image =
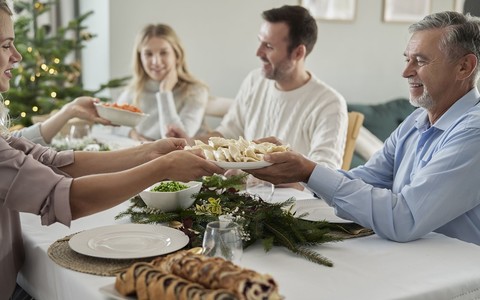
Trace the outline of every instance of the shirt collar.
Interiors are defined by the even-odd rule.
[[[452,123],[474,106],[477,105],[480,99],[480,93],[476,87],[463,96],[452,105],[438,120],[432,127],[435,127],[442,130],[446,130]],[[427,110],[423,108],[423,112],[416,118],[416,128],[427,128],[430,126],[428,118]]]

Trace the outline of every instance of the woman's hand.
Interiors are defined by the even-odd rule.
[[[174,151],[162,157],[161,160],[167,163],[167,167],[160,171],[168,173],[167,179],[186,182],[199,179],[204,176],[209,176],[215,174],[222,174],[226,171],[204,158],[203,153],[199,148],[194,150],[190,150]]]
[[[146,156],[150,158],[149,160],[157,158],[157,157],[165,155],[173,151],[179,150],[183,150],[186,145],[187,145],[185,139],[173,138],[166,138],[164,139],[160,139],[153,142],[146,142],[141,146],[145,148]],[[203,153],[202,156],[203,158]]]
[[[87,121],[99,123],[105,125],[111,125],[110,121],[102,118],[99,116],[95,107],[94,103],[98,103],[100,101],[98,98],[94,98],[86,96],[82,96],[77,98],[73,101],[65,105],[62,109],[70,118],[76,117]]]
[[[172,68],[165,76],[163,80],[160,83],[160,84],[159,88],[160,92],[171,92],[177,83],[178,81],[178,75],[176,69],[177,68]]]

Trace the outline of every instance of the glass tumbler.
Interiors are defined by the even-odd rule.
[[[272,183],[257,178],[252,175],[248,175],[246,182],[246,186],[245,189],[247,193],[253,196],[257,196],[266,202],[267,202],[271,201],[274,193],[274,186]]]
[[[243,248],[240,230],[240,226],[236,222],[222,221],[215,221],[207,224],[203,240],[203,254],[212,257],[221,257],[234,263],[239,263],[243,252]]]
[[[78,123],[76,124],[72,124],[66,137],[66,141],[68,145],[68,146],[74,148],[76,145],[81,143],[82,141],[90,136],[91,129],[89,124],[82,123]]]

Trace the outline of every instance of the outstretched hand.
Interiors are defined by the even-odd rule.
[[[214,174],[222,174],[226,171],[204,158],[203,153],[199,148],[194,150],[190,150],[174,151],[164,156],[163,159],[167,159],[171,167],[168,168],[168,179],[173,180],[181,181],[185,182],[198,179],[204,176],[210,176]]]
[[[173,138],[164,138],[166,139],[161,139],[151,142],[145,142],[143,145],[146,154],[149,158],[149,160],[157,158],[157,157],[165,155],[173,151],[179,150],[183,150],[186,145],[187,145],[185,139]]]
[[[73,101],[65,105],[64,108],[70,116],[71,118],[76,117],[88,121],[98,123],[105,125],[111,125],[111,121],[101,118],[97,112],[94,103],[99,103],[100,99],[86,96],[82,96],[77,98]]]
[[[286,152],[282,152],[267,154],[264,156],[264,160],[273,163],[273,165],[264,168],[258,169],[244,170],[258,178],[277,184],[301,182],[308,182],[309,179],[316,165],[316,163],[309,160],[300,154],[292,151],[288,151]]]

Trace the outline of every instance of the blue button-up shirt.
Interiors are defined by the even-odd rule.
[[[380,236],[397,241],[409,241],[417,239],[432,231],[480,245],[480,108],[478,104],[480,95],[476,87],[460,99],[443,114],[434,125],[430,126],[426,109],[420,108],[415,110],[391,135],[385,142],[384,147],[379,151],[364,165],[349,171],[333,170],[317,165],[308,182],[308,187],[335,209],[337,215],[372,229]]]

